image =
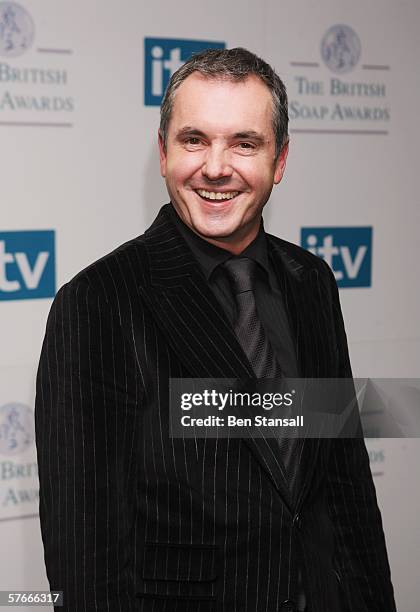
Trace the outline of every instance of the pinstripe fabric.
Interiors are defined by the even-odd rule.
[[[51,308],[37,376],[36,428],[40,483],[40,514],[46,566],[51,588],[64,590],[65,611],[278,612],[285,600],[294,600],[297,593],[297,567],[301,567],[310,612],[391,612],[395,609],[380,516],[363,440],[305,441],[301,459],[301,488],[296,500],[289,500],[281,462],[264,438],[241,440],[170,440],[168,421],[168,381],[170,377],[252,377],[252,369],[218,303],[202,277],[197,264],[163,208],[150,230],[88,267],[60,289]],[[350,376],[346,342],[336,287],[331,274],[323,262],[301,249],[269,236],[270,250],[295,335],[298,360],[302,376],[316,377]]]

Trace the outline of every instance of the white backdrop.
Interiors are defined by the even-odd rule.
[[[291,103],[291,142],[286,177],[274,191],[265,214],[266,230],[299,244],[301,228],[373,227],[371,286],[340,289],[354,373],[361,377],[419,377],[420,338],[417,315],[420,305],[416,266],[419,253],[418,163],[420,80],[418,68],[420,4],[414,0],[396,3],[391,0],[367,2],[267,0],[263,3],[179,0],[176,4],[156,0],[152,4],[125,0],[117,5],[109,0],[85,1],[21,0],[17,6],[0,1],[0,24],[11,9],[20,32],[0,37],[0,147],[2,178],[0,237],[0,491],[0,589],[47,589],[38,519],[35,448],[31,432],[36,367],[52,297],[37,297],[37,286],[23,297],[7,290],[7,282],[18,272],[16,253],[27,252],[28,265],[34,269],[30,246],[31,237],[22,231],[48,230],[55,232],[56,290],[87,264],[145,230],[168,197],[159,174],[156,138],[160,108],[145,105],[145,37],[222,41],[228,47],[245,46],[273,64],[286,83]],[[417,612],[420,599],[417,571],[420,560],[420,503],[416,465],[420,457],[418,440],[370,440],[368,444],[385,528],[398,608],[404,612]],[[322,48],[323,35],[337,23],[352,28],[345,63],[356,63],[347,73],[334,73],[326,58],[328,39]],[[5,446],[5,423],[16,413],[25,427],[14,448]],[[332,87],[347,87],[347,94],[337,95]]]

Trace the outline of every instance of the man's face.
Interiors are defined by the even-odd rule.
[[[161,174],[165,179],[170,198],[180,217],[193,231],[208,241],[234,253],[240,253],[254,239],[258,232],[262,210],[269,197],[274,184],[280,182],[284,172],[287,153],[287,145],[275,161],[275,138],[272,125],[272,98],[269,89],[259,78],[253,75],[240,82],[209,79],[196,72],[185,79],[176,92],[168,131],[166,151],[159,134]]]

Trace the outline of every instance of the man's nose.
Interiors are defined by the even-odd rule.
[[[231,176],[232,174],[232,167],[230,161],[230,152],[224,148],[214,147],[209,147],[206,153],[206,157],[202,169],[202,173],[210,180],[215,180]]]

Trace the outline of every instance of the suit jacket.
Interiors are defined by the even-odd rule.
[[[310,612],[393,612],[395,608],[380,514],[363,439],[305,440],[302,455],[299,496],[290,502],[281,464],[271,443],[261,439],[171,439],[168,422],[168,382],[171,377],[236,378],[253,377],[252,368],[225,316],[185,242],[170,220],[167,204],[145,234],[126,243],[81,272],[58,291],[50,312],[37,376],[36,427],[40,485],[40,515],[46,566],[51,589],[64,590],[64,609],[74,612],[95,611],[270,612],[292,609],[297,595],[298,568],[302,575]],[[324,262],[299,247],[268,234],[269,251],[276,268],[295,339],[301,377],[351,377],[345,332],[334,277]]]

